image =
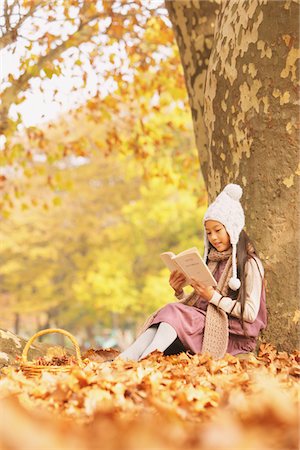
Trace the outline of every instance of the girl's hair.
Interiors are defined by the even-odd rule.
[[[259,257],[254,245],[245,231],[246,230],[242,230],[240,234],[238,243],[237,244],[237,275],[241,282],[241,286],[238,291],[234,291],[229,288],[228,296],[234,300],[240,301],[241,305],[241,320],[243,329],[246,335],[247,335],[244,324],[244,320],[243,318],[245,306],[246,298],[246,289],[245,276],[246,278],[245,268],[246,262],[255,256]]]
[[[245,230],[242,230],[240,234],[239,239],[237,246],[237,275],[241,282],[241,288],[237,291],[229,290],[228,296],[235,300],[239,301],[241,305],[241,320],[243,329],[246,334],[246,331],[244,325],[244,318],[243,318],[245,306],[246,298],[246,284],[245,280],[246,276],[245,269],[246,262],[255,256],[258,257],[259,256],[253,244]]]

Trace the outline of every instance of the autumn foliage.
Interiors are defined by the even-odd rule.
[[[169,273],[160,264],[159,253],[168,250],[176,252],[195,245],[202,247],[202,238],[199,227],[208,200],[199,168],[191,112],[199,124],[198,105],[203,105],[199,95],[201,80],[190,70],[183,66],[163,0],[51,0],[6,0],[0,3],[0,50],[4,60],[13,59],[15,68],[10,71],[4,64],[0,111],[0,213],[1,223],[0,311],[4,325],[27,337],[38,328],[53,326],[66,327],[77,334],[82,345],[94,345],[107,329],[135,330],[137,324],[150,313],[170,300]],[[114,359],[117,350],[89,350],[83,355],[85,367],[79,368],[73,356],[45,356],[36,361],[37,366],[50,366],[37,378],[30,378],[18,368],[9,367],[0,372],[0,450],[91,450],[172,450],[217,449],[234,450],[297,449],[298,445],[299,352],[278,352],[272,345],[262,344],[257,356],[238,358],[227,354],[222,360],[212,360],[208,354],[165,356],[157,351],[138,363]],[[29,102],[41,93],[59,105],[61,114],[56,122],[26,125],[25,109],[39,109]],[[196,39],[198,30],[187,28],[187,34],[193,37],[196,49],[189,54],[198,58],[200,48],[204,44],[203,67],[207,67],[212,41],[212,27],[207,27],[209,39]],[[185,74],[192,74],[196,92],[191,109],[188,99]],[[70,373],[51,373],[51,365],[72,364]],[[65,97],[60,90],[67,76],[69,89]],[[287,104],[287,94],[281,97],[272,89],[272,96]],[[225,140],[229,134],[217,127],[215,131]],[[188,14],[194,27],[197,21],[190,8]],[[297,310],[290,324],[297,324],[300,315]],[[285,129],[291,139],[292,120]],[[285,33],[286,48],[294,45]],[[6,366],[8,355],[1,350],[0,354]],[[202,133],[196,129],[198,150]],[[223,164],[226,153],[221,153],[218,163]],[[42,110],[39,119],[44,119],[48,111]],[[200,2],[216,10],[211,2]],[[22,347],[13,340],[13,349]],[[203,16],[202,25],[211,23]],[[268,118],[266,122],[269,130],[273,127]],[[185,2],[194,8],[198,2]]]
[[[74,368],[70,374],[53,375],[46,372],[38,379],[26,378],[22,372],[15,369],[6,369],[6,374],[0,381],[2,396],[2,407],[6,411],[0,423],[1,448],[5,450],[22,450],[25,436],[28,448],[35,449],[58,448],[62,450],[74,448],[87,449],[98,448],[110,450],[119,449],[222,449],[296,449],[298,416],[297,401],[300,353],[277,352],[271,345],[262,344],[257,357],[252,355],[242,360],[228,354],[221,360],[212,360],[208,354],[191,355],[187,353],[167,357],[156,351],[139,363],[118,360],[108,361],[109,354],[90,351],[84,369]]]

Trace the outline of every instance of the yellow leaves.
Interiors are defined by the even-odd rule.
[[[86,17],[89,18],[96,16],[99,11],[98,11],[96,3],[92,2],[88,2],[90,3],[87,3],[85,8],[84,11]],[[76,1],[75,3],[77,3]]]
[[[169,92],[171,96],[174,101],[179,100],[183,99],[182,98],[183,91],[182,90],[182,89],[175,87],[171,88],[168,92]]]
[[[97,40],[97,32],[92,30],[93,25],[86,27],[84,39],[87,43],[87,56],[94,69],[101,65],[104,45],[110,62],[117,66],[111,71],[107,70],[103,81],[112,81],[113,92],[106,96],[98,94],[92,99],[87,100],[87,107],[81,108],[94,122],[98,130],[101,122],[102,132],[101,140],[103,144],[101,149],[107,156],[114,152],[129,154],[132,150],[141,165],[146,162],[145,178],[153,176],[149,168],[153,161],[146,161],[153,157],[155,161],[161,152],[161,146],[171,145],[178,140],[176,134],[181,129],[172,127],[172,133],[166,133],[166,127],[162,127],[164,116],[174,107],[173,117],[181,118],[186,130],[191,128],[191,121],[185,84],[177,46],[174,39],[173,32],[167,21],[158,14],[148,15],[148,10],[137,2],[125,7],[122,13],[114,11],[114,2],[101,2],[97,5],[93,2],[85,2],[83,8],[78,0],[65,0],[59,19],[61,26],[64,20],[70,24],[79,11],[83,21],[87,21],[93,16],[100,12],[100,3],[104,10],[103,16],[113,21],[107,29],[108,42],[100,46]],[[55,28],[45,26],[45,30],[40,29],[40,24],[33,19],[33,25],[41,32],[37,42],[37,54],[33,54],[29,48],[21,62],[21,69],[39,77],[39,70],[44,77],[53,78],[53,74],[60,75],[60,70],[64,70],[64,61],[68,61],[66,54],[58,54],[54,62],[47,52],[55,51],[55,41],[60,42],[62,36],[59,30],[56,36],[50,32]],[[35,147],[47,154],[46,167],[51,171],[50,165],[56,165],[58,158],[73,154],[85,156],[87,152],[86,146],[76,143],[76,138],[70,146],[65,143],[56,151],[52,142],[63,140],[62,135],[67,131],[60,129],[60,133],[55,133],[54,139],[48,141],[44,135],[33,145],[35,154]],[[76,55],[72,63],[77,77],[88,87],[89,82],[84,59]],[[125,37],[123,41],[128,58],[124,58],[124,67],[129,63],[133,78],[130,83],[122,71],[123,61],[116,49],[116,39]],[[79,46],[78,39],[70,31],[68,25],[63,33],[64,47]],[[41,6],[43,15],[51,21],[55,19],[55,3]],[[148,127],[139,126],[141,117],[144,122],[154,118],[156,122],[156,129],[163,128],[158,137],[153,135],[154,126]],[[66,127],[69,122],[72,135],[77,134],[82,125],[75,129],[73,120],[69,116],[63,126],[55,124],[55,129]],[[42,68],[38,65],[43,47],[49,46],[45,49]],[[51,202],[45,202],[45,211],[51,209]],[[166,179],[170,182],[174,182],[169,170]],[[180,104],[177,115],[174,102]],[[111,129],[113,122],[117,124],[116,131]],[[53,93],[59,95],[59,87]],[[28,134],[29,140],[35,136]],[[144,20],[139,20],[145,13]],[[146,143],[142,142],[145,134]],[[98,137],[95,148],[100,141]],[[16,122],[12,122],[16,130]],[[101,29],[104,35],[106,29]],[[122,108],[122,115],[118,115]],[[32,144],[27,142],[27,147]],[[156,100],[152,101],[156,94]],[[99,19],[99,15],[94,22]]]
[[[31,8],[35,5],[36,1],[37,0],[23,0],[22,2],[22,6],[25,8]]]
[[[173,30],[169,27],[166,26],[165,22],[158,16],[149,18],[146,24],[146,27],[144,35],[144,41],[149,45],[153,44],[160,45],[171,45],[174,41],[174,37]]]
[[[106,408],[111,402],[111,395],[109,391],[104,390],[100,390],[96,388],[88,391],[87,394],[84,399],[84,406],[85,412],[87,416],[91,416],[95,414],[101,405],[106,405]]]
[[[193,191],[199,193],[199,168],[195,146],[191,139],[192,123],[182,68],[172,29],[155,14],[147,21],[144,34],[142,20],[136,28],[135,4],[125,17],[116,14],[107,35],[108,40],[127,33],[126,43],[134,80],[124,80],[121,71],[116,70],[113,74],[116,90],[105,97],[101,93],[90,100],[75,116],[67,113],[61,121],[43,129],[31,128],[24,146],[31,149],[38,161],[33,171],[34,162],[24,173],[31,176],[32,189],[25,189],[24,218],[7,223],[8,234],[17,249],[12,258],[21,260],[23,270],[13,272],[7,257],[8,270],[4,267],[5,285],[9,285],[13,304],[20,298],[19,304],[27,304],[26,311],[33,312],[43,308],[46,314],[55,301],[57,319],[79,325],[96,324],[101,320],[110,322],[110,310],[125,315],[128,307],[132,313],[141,314],[142,309],[166,300],[170,293],[167,281],[155,256],[167,247],[170,240],[184,248],[187,240],[194,240],[197,224],[192,219],[197,204]],[[112,159],[92,171],[93,159],[87,167],[74,167],[71,162],[90,157],[92,152],[97,155],[104,154]],[[87,58],[94,67],[102,60],[102,45],[87,43]],[[67,52],[54,61],[45,65],[45,76],[52,77],[59,66],[63,67]],[[75,52],[73,57],[75,72],[89,85],[82,58]],[[64,13],[67,18],[73,17],[79,1],[64,0]],[[35,55],[28,49],[28,59],[24,57],[24,71],[33,65],[35,71],[40,54]],[[54,47],[54,36],[45,28],[41,45]],[[94,14],[95,2],[85,2],[87,18]],[[138,201],[138,210],[123,211],[120,205],[126,205]],[[112,2],[105,2],[104,8],[107,19],[111,14]],[[139,185],[145,183],[153,193],[139,193]],[[110,62],[117,64],[115,48],[111,49]],[[55,18],[55,2],[48,7],[54,11],[49,16]],[[32,211],[31,204],[38,205],[38,213]],[[68,48],[68,28],[64,41]],[[40,188],[47,179],[48,183],[45,189]],[[73,185],[77,192],[67,192]],[[122,160],[122,169],[115,168]],[[107,71],[104,81],[112,75]],[[75,41],[71,36],[70,47]],[[44,16],[49,17],[47,7]],[[33,190],[33,201],[29,198]],[[178,218],[178,207],[182,212]],[[47,213],[41,214],[42,207]]]
[[[46,448],[44,426],[51,426],[51,432],[46,433],[47,445],[51,436],[56,439],[56,448],[63,450],[69,449],[64,440],[70,435],[78,447],[87,449],[96,448],[99,443],[109,450],[118,450],[121,441],[125,448],[134,448],[128,444],[134,442],[141,448],[146,438],[148,448],[170,449],[174,450],[191,449],[222,448],[230,450],[234,448],[296,448],[297,436],[297,401],[300,352],[290,354],[279,352],[269,344],[263,344],[260,349],[259,356],[241,360],[231,355],[225,355],[223,360],[213,361],[208,354],[189,355],[184,353],[165,357],[159,352],[155,352],[140,362],[126,362],[120,359],[102,364],[90,361],[83,370],[75,369],[70,374],[50,375],[45,373],[41,379],[27,380],[20,372],[10,371],[0,380],[1,393],[6,397],[12,394],[21,400],[24,409],[10,399],[5,402],[6,413],[0,423],[0,442],[5,435],[5,442],[13,443],[16,450],[21,450],[25,437],[16,443],[14,429],[18,427],[19,435],[26,432],[26,428],[17,425],[26,423],[28,440],[33,435],[40,448]],[[52,413],[48,425],[45,419],[47,410]],[[68,423],[64,425],[62,417],[68,418]],[[14,428],[7,425],[13,422],[13,417],[15,421]],[[27,440],[29,448],[37,449]],[[40,415],[44,416],[43,422],[39,422]]]
[[[59,206],[63,203],[62,202],[61,198],[56,196],[56,198],[55,196],[52,200],[53,205],[55,206]]]
[[[59,65],[55,65],[55,64],[49,61],[44,65],[43,70],[47,77],[47,78],[51,79],[53,76],[54,75],[60,75],[61,73],[61,69]]]
[[[205,411],[209,407],[214,407],[218,406],[220,398],[219,394],[211,389],[202,386],[196,387],[191,384],[181,392],[184,394],[179,402],[180,405],[186,407],[188,403],[192,402],[191,407],[192,411],[197,413]],[[181,398],[180,392],[178,395],[179,399]]]
[[[114,24],[113,25],[110,29],[110,34],[112,34],[114,39],[121,39],[123,37],[124,33],[124,28],[122,24],[118,23]]]
[[[13,145],[10,150],[9,155],[9,161],[13,162],[13,160],[19,158],[23,155],[24,155],[25,151],[24,147],[22,144],[18,143],[18,144]]]

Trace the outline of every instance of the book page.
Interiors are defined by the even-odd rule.
[[[200,255],[198,250],[197,247],[194,247],[190,248],[181,252],[176,255],[174,255],[174,257],[178,257],[179,256],[188,254],[192,253],[196,253]]]
[[[209,269],[202,259],[197,249],[197,252],[190,253],[178,255],[174,258],[178,264],[189,277],[189,283],[191,277],[207,286],[216,286],[217,283]]]
[[[174,270],[178,270],[185,275],[187,279],[189,279],[188,278],[182,269],[175,260],[176,255],[172,252],[165,252],[161,254],[160,253],[160,257],[165,264],[172,273]],[[182,287],[186,287],[189,284],[187,280],[183,285]]]
[[[161,254],[160,253],[160,257],[165,264],[169,269],[171,272],[179,269],[178,265],[173,259],[172,261],[172,257],[175,257],[175,254],[172,252],[165,252]]]

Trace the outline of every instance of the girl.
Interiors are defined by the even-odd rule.
[[[187,296],[182,289],[185,281],[184,275],[177,271],[171,273],[169,283],[174,290],[177,302],[168,304],[157,311],[146,321],[139,336],[131,346],[118,356],[123,359],[140,360],[155,350],[170,354],[188,350],[192,353],[210,352],[213,357],[222,358],[226,352],[234,355],[253,351],[260,331],[266,327],[267,320],[264,282],[263,284],[264,269],[255,249],[243,228],[245,223],[243,209],[240,203],[242,188],[235,184],[228,184],[209,207],[204,216],[204,258],[218,283],[216,288],[205,286],[194,280],[192,284],[194,291]]]

